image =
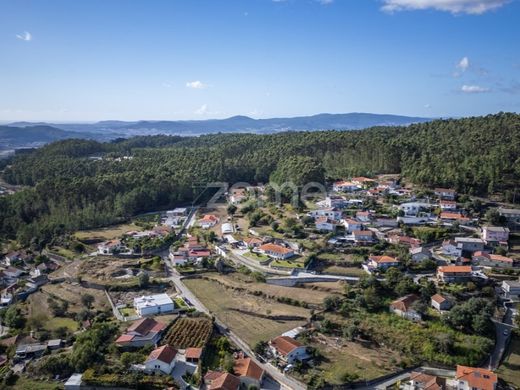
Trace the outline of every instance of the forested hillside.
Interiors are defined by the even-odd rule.
[[[300,184],[309,178],[330,180],[355,175],[371,175],[379,173],[402,173],[409,181],[430,186],[441,185],[455,188],[462,192],[485,195],[490,192],[503,191],[507,198],[520,183],[520,116],[515,114],[498,114],[485,117],[436,121],[404,127],[378,127],[360,131],[293,132],[265,135],[245,134],[217,134],[198,137],[175,137],[161,136],[139,137],[107,143],[77,140],[60,141],[46,146],[30,154],[15,157],[4,172],[4,179],[10,183],[31,186],[12,196],[0,198],[0,233],[4,237],[16,237],[22,242],[45,243],[56,233],[114,223],[140,212],[173,206],[181,202],[191,201],[199,190],[192,185],[218,181],[269,182],[291,179]],[[104,156],[96,160],[91,156]]]

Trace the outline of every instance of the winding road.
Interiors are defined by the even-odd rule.
[[[283,374],[275,367],[268,363],[262,363],[257,359],[247,343],[245,342],[234,333],[213,314],[203,304],[187,287],[182,281],[181,277],[176,271],[169,260],[165,259],[170,279],[181,294],[190,301],[191,305],[197,310],[215,318],[215,324],[221,333],[225,335],[236,345],[252,358],[254,362],[264,369],[266,373],[282,386],[287,389],[300,390],[306,389],[305,385],[295,379]]]

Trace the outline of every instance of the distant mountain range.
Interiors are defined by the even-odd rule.
[[[11,123],[7,126],[0,126],[0,149],[4,149],[35,146],[54,141],[69,138],[85,138],[103,140],[140,135],[165,134],[174,135],[197,135],[222,132],[228,132],[273,133],[287,131],[308,131],[332,129],[339,130],[353,130],[362,129],[374,126],[384,126],[397,125],[404,126],[414,123],[426,122],[433,119],[428,118],[381,114],[359,113],[348,113],[346,114],[320,114],[311,116],[284,118],[255,119],[245,116],[236,116],[224,119],[194,120],[166,121],[136,121],[132,122],[112,120],[93,123],[47,123],[17,122]]]

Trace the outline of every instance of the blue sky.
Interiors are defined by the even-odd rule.
[[[323,112],[366,112],[429,116],[461,116],[520,110],[520,0],[235,0],[63,1],[0,0],[0,120],[90,121],[110,119],[202,119],[246,115],[258,118],[265,117],[307,115]]]

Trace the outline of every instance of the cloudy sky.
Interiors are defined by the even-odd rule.
[[[262,117],[308,115],[323,112],[366,112],[429,116],[461,116],[520,110],[520,0],[273,0],[79,1],[0,1],[0,121],[26,120],[71,121],[221,118],[236,115]]]

